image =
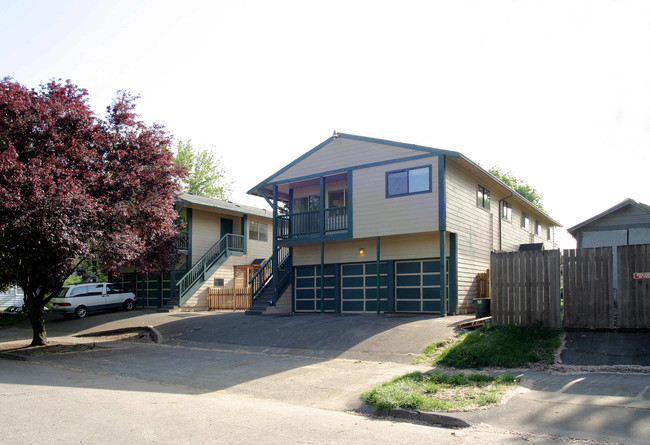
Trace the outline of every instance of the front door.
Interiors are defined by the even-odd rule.
[[[233,234],[233,219],[221,218],[221,222],[220,235],[221,238],[227,234]]]

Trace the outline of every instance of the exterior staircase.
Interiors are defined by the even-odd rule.
[[[293,274],[292,257],[292,252],[290,248],[284,247],[277,248],[276,254],[267,259],[261,266],[258,272],[250,279],[249,284],[252,289],[252,306],[244,313],[247,315],[261,315],[266,312],[267,308],[275,305],[280,297],[292,281]],[[278,264],[275,277],[274,271],[273,262],[274,256]]]
[[[233,254],[244,255],[244,236],[231,234],[226,234],[209,249],[186,274],[177,281],[175,296],[168,306],[183,306],[201,286],[206,280],[212,276],[223,263]]]

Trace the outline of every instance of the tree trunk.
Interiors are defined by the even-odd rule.
[[[43,303],[36,298],[32,297],[26,299],[28,315],[33,331],[33,338],[30,346],[40,346],[48,344],[43,315]]]

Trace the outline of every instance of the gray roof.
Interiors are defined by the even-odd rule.
[[[217,209],[231,212],[267,218],[272,218],[273,214],[271,210],[262,209],[213,198],[209,198],[183,193],[177,197],[177,202],[183,203],[187,205],[199,206]]]
[[[639,202],[630,198],[629,198],[597,215],[574,226],[567,229],[568,232],[573,235],[577,230],[594,222],[595,221],[613,213],[629,205],[637,208],[643,211],[650,213],[650,206]]]

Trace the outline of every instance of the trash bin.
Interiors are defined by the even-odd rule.
[[[491,315],[490,306],[490,298],[477,298],[473,300],[475,310],[476,318],[480,318],[487,317]]]

